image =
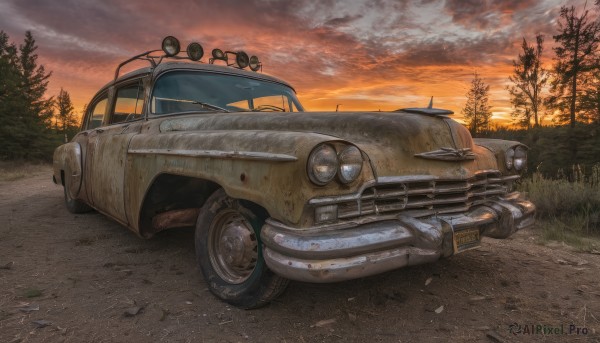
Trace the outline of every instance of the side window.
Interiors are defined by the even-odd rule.
[[[87,129],[94,129],[101,126],[103,122],[104,116],[106,112],[107,102],[107,98],[105,95],[102,99],[97,102],[93,106],[88,117]]]
[[[115,107],[110,122],[112,124],[133,120],[141,118],[144,99],[144,90],[141,80],[135,84],[131,84],[117,89],[116,96]]]

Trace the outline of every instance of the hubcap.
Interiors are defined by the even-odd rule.
[[[249,278],[255,268],[258,257],[258,244],[255,232],[248,220],[237,211],[233,210],[225,210],[218,214],[211,224],[209,240],[209,255],[213,266],[220,277],[227,282],[234,284],[238,284],[243,282]]]

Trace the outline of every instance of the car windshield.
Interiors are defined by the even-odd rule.
[[[220,112],[261,111],[294,112],[303,110],[292,89],[281,84],[233,75],[193,71],[178,71],[165,74],[156,81],[151,100],[151,110],[153,114],[160,115],[176,113],[203,111]]]

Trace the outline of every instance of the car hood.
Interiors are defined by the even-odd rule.
[[[165,118],[160,125],[161,132],[177,131],[234,130],[289,131],[318,133],[355,144],[368,155],[376,176],[393,176],[410,174],[433,175],[450,178],[471,176],[474,171],[484,169],[496,169],[496,159],[490,151],[474,145],[471,136],[466,128],[449,117],[403,112],[306,112],[284,113],[214,113]]]

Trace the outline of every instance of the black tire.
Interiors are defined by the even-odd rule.
[[[71,198],[68,191],[68,182],[66,182],[64,188],[64,196],[65,204],[69,212],[76,214],[77,214],[89,212],[93,209],[90,206],[80,200]]]
[[[195,247],[198,265],[204,276],[210,291],[216,296],[226,302],[237,307],[248,309],[257,308],[265,305],[283,293],[289,281],[273,273],[266,265],[262,256],[262,245],[260,241],[260,231],[267,214],[259,207],[249,203],[230,198],[223,189],[219,189],[210,196],[202,208],[196,224],[195,239]]]

